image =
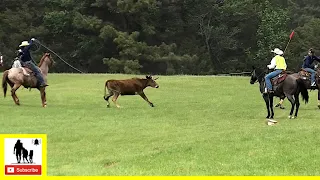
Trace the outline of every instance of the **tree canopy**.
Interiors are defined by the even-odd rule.
[[[58,54],[75,67],[89,73],[122,73],[145,74],[210,74],[247,71],[251,70],[252,65],[264,66],[269,63],[273,55],[270,51],[276,47],[284,50],[288,42],[290,33],[295,29],[295,34],[285,53],[289,70],[295,70],[301,65],[303,57],[312,46],[317,52],[320,48],[316,40],[320,38],[320,8],[320,1],[311,0],[172,0],[32,0],[1,0],[0,5],[0,51],[4,56],[6,66],[11,66],[16,51],[21,41],[35,38]],[[61,61],[57,60],[53,72],[76,72]],[[42,48],[32,53],[34,58],[37,62],[46,49]]]

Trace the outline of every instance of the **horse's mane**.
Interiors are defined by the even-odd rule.
[[[42,57],[39,64],[38,63],[38,67],[41,67],[42,63],[43,64],[45,57],[50,56],[50,53],[45,53]]]

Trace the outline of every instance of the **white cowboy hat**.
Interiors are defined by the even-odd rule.
[[[283,55],[283,51],[278,48],[275,48],[275,49],[270,52],[272,52],[278,55]]]
[[[29,44],[29,42],[27,41],[23,41],[19,46],[19,47],[28,46]]]

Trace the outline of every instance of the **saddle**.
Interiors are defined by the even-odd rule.
[[[271,79],[271,82],[273,86],[277,86],[278,85],[286,79],[287,75],[288,75],[286,71],[282,71],[279,75]]]
[[[303,79],[304,80],[310,80],[311,78],[311,73],[310,73],[303,68],[302,67],[298,73],[299,78]]]
[[[28,75],[32,76],[30,75],[35,75],[35,71],[34,73],[30,68],[22,66],[19,68],[22,68],[24,72],[24,75],[30,74]],[[41,73],[42,73],[41,69],[38,68],[38,69],[40,72]]]

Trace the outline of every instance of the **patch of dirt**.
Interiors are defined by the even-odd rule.
[[[110,161],[112,162],[108,162],[104,164],[105,169],[106,168],[110,168],[113,167],[119,163],[117,162],[116,162]]]

